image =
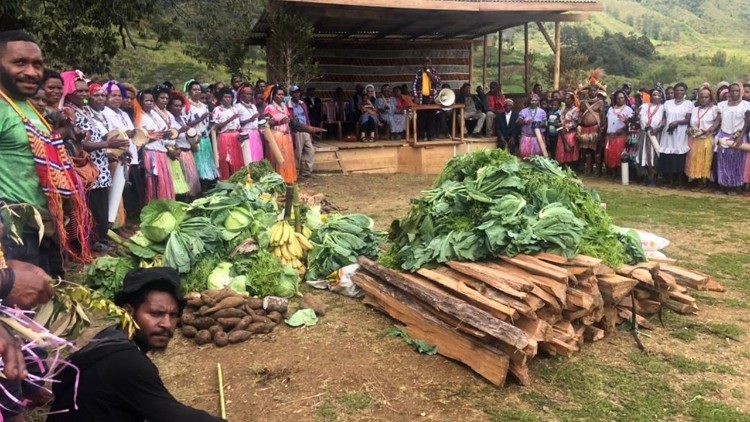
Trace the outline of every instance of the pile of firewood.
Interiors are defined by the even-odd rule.
[[[414,273],[405,273],[391,270],[363,257],[359,259],[360,270],[352,280],[366,292],[365,302],[382,310],[400,322],[411,337],[437,346],[438,353],[466,364],[495,385],[503,385],[509,370],[522,386],[530,384],[528,361],[542,351],[550,355],[570,356],[579,351],[584,341],[593,342],[599,340],[624,321],[630,321],[645,329],[653,328],[646,318],[661,311],[663,307],[682,313],[695,313],[698,309],[695,300],[686,293],[688,288],[721,291],[722,287],[709,276],[667,264],[652,262],[612,269],[595,258],[580,255],[571,260],[547,253],[534,256],[501,257],[492,262],[451,262],[433,269],[421,269]]]

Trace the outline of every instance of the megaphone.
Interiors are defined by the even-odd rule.
[[[448,88],[443,88],[438,94],[436,99],[436,103],[444,107],[450,107],[455,103],[456,97],[455,93],[452,89]]]

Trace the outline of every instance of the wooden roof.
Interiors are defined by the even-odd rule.
[[[316,38],[325,40],[356,39],[361,40],[376,39],[429,40],[460,39],[471,39],[529,22],[572,21],[582,21],[588,17],[587,12],[601,11],[603,6],[596,0],[568,0],[564,1],[544,0],[398,0],[394,1],[380,0],[277,0],[290,10],[310,20],[316,30]],[[254,28],[259,37],[258,41],[262,43],[268,30],[265,16],[261,16]]]

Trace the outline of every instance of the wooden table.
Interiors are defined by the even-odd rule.
[[[437,104],[430,104],[426,105],[414,105],[409,110],[405,110],[406,116],[406,140],[412,145],[417,145],[419,137],[417,119],[418,111],[423,110],[441,110],[445,111],[450,110],[452,118],[451,136],[452,140],[456,141],[456,114],[455,110],[460,110],[459,115],[459,126],[460,134],[458,139],[462,144],[464,141],[464,132],[465,128],[464,111],[464,104],[455,104],[449,107],[445,107]],[[412,114],[412,118],[409,122],[409,114]],[[414,138],[410,138],[412,134]]]

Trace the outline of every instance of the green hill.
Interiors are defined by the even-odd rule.
[[[714,84],[721,80],[750,80],[750,57],[747,53],[750,46],[750,13],[747,0],[600,0],[605,8],[602,13],[593,13],[586,22],[562,24],[564,32],[573,28],[583,29],[593,36],[600,36],[607,32],[611,34],[630,34],[647,36],[656,48],[656,56],[643,64],[638,75],[626,77],[622,74],[621,69],[605,66],[607,73],[606,81],[611,87],[628,80],[639,85],[651,86],[658,81],[668,84],[683,81],[694,87],[705,81]],[[504,32],[504,43],[503,74],[500,79],[513,92],[520,92],[522,86],[523,58],[523,32],[521,27]],[[548,87],[551,83],[551,76],[547,68],[553,57],[549,47],[535,25],[530,25],[530,49],[532,53],[532,82],[539,82]],[[497,79],[497,46],[496,37],[491,37],[492,46],[488,51],[488,80]],[[475,62],[474,81],[481,81],[481,64]],[[481,57],[481,47],[477,47],[475,57]],[[548,30],[552,28],[552,24],[547,24]]]

